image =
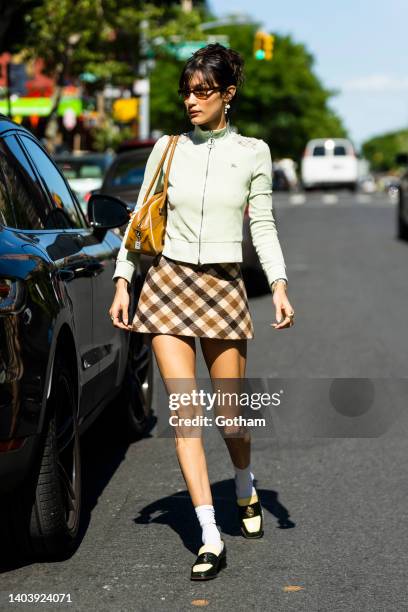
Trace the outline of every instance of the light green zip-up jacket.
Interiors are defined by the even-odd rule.
[[[196,125],[193,131],[180,136],[174,155],[169,175],[167,221],[163,255],[182,262],[196,263],[242,262],[243,220],[247,202],[251,236],[262,267],[270,285],[278,278],[287,278],[285,263],[278,237],[272,210],[272,162],[269,147],[263,140],[240,135],[232,130],[228,123],[225,128],[212,131],[204,130]],[[144,197],[169,138],[166,134],[156,142],[147,162],[142,186],[138,198],[135,210],[141,207]],[[124,246],[129,224],[118,254],[113,280],[121,276],[130,282],[140,254],[128,251]],[[162,171],[151,193],[159,191],[163,188],[163,175]]]

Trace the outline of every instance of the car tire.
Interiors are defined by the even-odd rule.
[[[401,240],[408,241],[408,226],[405,222],[402,215],[402,194],[400,189],[399,191],[399,195],[397,213],[397,237]]]
[[[143,341],[143,334],[131,333],[127,365],[120,393],[114,404],[121,407],[115,410],[116,415],[120,414],[120,421],[119,425],[128,442],[134,441],[143,437],[152,429],[154,415],[152,408],[153,382],[153,357],[151,345]]]
[[[57,354],[54,362],[52,384],[43,431],[40,438],[39,453],[29,479],[18,498],[13,503],[13,537],[15,546],[19,556],[27,556],[47,560],[64,559],[71,555],[76,546],[80,520],[81,500],[81,477],[80,444],[77,416],[77,401],[75,393],[76,388],[70,367],[60,354]]]

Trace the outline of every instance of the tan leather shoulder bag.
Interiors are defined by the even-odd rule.
[[[163,251],[167,217],[167,193],[169,174],[172,161],[179,135],[171,135],[164,152],[144,197],[143,203],[141,207],[131,215],[131,225],[128,232],[125,244],[126,249],[130,251],[142,254],[154,256]],[[163,166],[170,149],[170,153],[163,183],[163,191],[156,193],[148,197]]]

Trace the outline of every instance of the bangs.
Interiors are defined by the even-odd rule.
[[[196,60],[190,63],[187,63],[180,77],[179,86],[180,89],[189,89],[194,78],[197,77],[199,85],[209,89],[218,85],[214,70],[199,61]]]

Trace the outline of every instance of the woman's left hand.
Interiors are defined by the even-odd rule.
[[[291,327],[294,325],[294,318],[287,315],[294,313],[294,310],[290,303],[286,293],[286,288],[282,285],[279,284],[273,293],[273,303],[275,304],[276,314],[276,320],[279,323],[270,323],[276,329],[281,329]]]

